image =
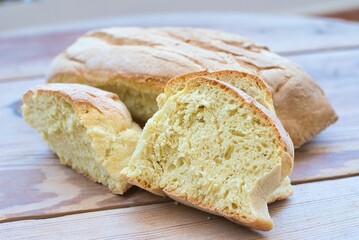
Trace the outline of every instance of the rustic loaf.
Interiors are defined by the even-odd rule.
[[[23,98],[24,103],[22,107],[23,115],[24,119],[33,127],[38,130],[44,139],[48,142],[51,149],[59,156],[61,163],[65,164],[70,166],[78,172],[88,177],[92,180],[107,186],[113,193],[122,194],[131,186],[121,177],[120,172],[127,164],[134,150],[142,130],[137,124],[133,123],[130,114],[124,105],[115,94],[84,85],[76,84],[49,84],[34,88],[26,92]]]
[[[211,72],[204,70],[206,71],[195,72],[181,75],[171,79],[167,84],[164,90],[164,93],[160,94],[157,98],[159,109],[161,109],[167,98],[179,91],[183,90],[186,84],[186,82],[193,78],[200,76],[205,76],[205,77],[221,81],[229,84],[244,92],[256,100],[260,104],[275,114],[272,98],[271,94],[266,85],[260,77],[243,72],[236,71],[232,70],[223,70]],[[285,199],[294,193],[288,176],[286,179],[284,179],[280,186],[274,193],[270,195],[267,202],[270,203],[279,200]]]
[[[147,122],[134,153],[127,167],[121,172],[129,182],[154,193],[161,195],[165,194],[179,202],[222,216],[243,225],[263,230],[271,230],[273,223],[268,213],[267,202],[270,196],[290,174],[293,164],[293,144],[276,116],[244,92],[226,83],[205,77],[197,77],[186,81],[184,89],[166,98],[160,110]]]
[[[278,116],[297,147],[309,140],[337,119],[336,115],[320,87],[300,68],[293,63],[269,51],[267,47],[240,36],[206,29],[182,28],[110,28],[89,32],[80,38],[54,60],[48,73],[48,82],[68,82],[83,83],[114,92],[119,95],[131,112],[135,120],[145,122],[157,111],[156,98],[163,90],[168,80],[178,75],[194,71],[209,70],[231,69],[244,71],[261,76],[268,85],[273,95],[274,105]]]

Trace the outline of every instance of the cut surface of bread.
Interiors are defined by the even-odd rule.
[[[115,94],[84,85],[76,84],[47,84],[32,89],[24,94],[22,110],[24,119],[41,134],[42,137],[48,142],[50,147],[58,156],[62,164],[65,164],[72,167],[75,171],[88,177],[92,180],[100,183],[108,187],[113,193],[122,194],[131,186],[121,177],[120,172],[127,164],[134,150],[142,130],[137,124],[132,122],[131,116],[125,106]]]
[[[161,109],[167,98],[179,91],[183,90],[185,86],[187,81],[193,78],[200,76],[205,76],[205,77],[221,81],[229,84],[244,92],[253,98],[269,110],[275,113],[275,110],[273,105],[272,96],[267,86],[260,77],[250,74],[243,72],[232,70],[223,70],[212,72],[206,71],[195,72],[182,75],[176,77],[170,80],[167,84],[165,88],[164,93],[160,94],[157,98],[159,109]],[[293,190],[288,176],[282,183],[278,189],[269,197],[268,201],[269,203],[273,202],[277,200],[282,200],[287,198],[293,194]]]
[[[268,85],[273,97],[276,114],[291,137],[295,146],[299,147],[332,123],[336,121],[337,116],[320,87],[305,71],[292,62],[272,52],[265,46],[238,35],[208,29],[171,27],[165,28],[114,27],[92,31],[85,34],[63,52],[53,61],[47,76],[49,82],[68,82],[81,83],[93,86],[116,93],[126,105],[136,121],[144,123],[157,111],[156,97],[163,91],[167,82],[172,78],[185,73],[205,70],[214,71],[224,69],[230,69],[244,71],[261,77]]]
[[[291,172],[293,164],[293,147],[292,142],[275,115],[258,103],[248,95],[228,84],[205,77],[197,77],[186,81],[184,89],[169,97],[158,112],[148,121],[140,138],[137,146],[128,166],[121,173],[129,182],[154,193],[161,195],[166,195],[180,202],[224,217],[243,225],[263,230],[271,230],[273,223],[268,212],[267,203],[271,195]]]

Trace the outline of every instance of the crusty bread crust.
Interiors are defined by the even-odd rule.
[[[267,103],[270,103],[270,105],[273,105],[272,96],[271,92],[269,91],[269,87],[259,76],[251,74],[246,72],[234,70],[223,70],[215,71],[211,72],[206,69],[206,70],[196,72],[192,72],[177,76],[169,80],[165,88],[164,93],[167,95],[171,95],[175,89],[178,83],[189,81],[187,80],[200,76],[202,76],[225,82],[225,78],[231,77],[235,79],[249,78],[252,82],[258,86],[263,94],[265,99]],[[275,110],[269,105],[271,111]]]
[[[92,87],[80,84],[58,84],[55,83],[51,84],[47,84],[41,85],[37,87],[26,92],[23,97],[23,102],[27,102],[27,99],[36,92],[39,94],[44,93],[48,93],[52,94],[57,95],[64,99],[68,102],[80,108],[86,107],[88,105],[95,108],[104,115],[109,118],[117,117],[122,115],[121,123],[127,125],[125,126],[130,126],[132,122],[131,116],[125,105],[120,101],[119,97],[115,94]]]
[[[122,98],[136,120],[144,122],[156,111],[155,97],[162,92],[168,80],[176,76],[186,73],[205,70],[214,71],[224,69],[230,69],[244,71],[261,77],[268,85],[272,94],[276,113],[293,140],[295,147],[299,147],[328,126],[337,120],[337,116],[318,84],[314,82],[310,76],[293,63],[269,51],[268,48],[243,37],[237,35],[205,29],[185,28],[109,28],[89,32],[80,38],[71,46],[54,60],[47,75],[49,82],[71,82],[82,83],[113,91],[126,97]],[[142,104],[132,106],[128,104],[136,100]],[[145,111],[143,106],[151,106],[151,112]],[[137,93],[144,94],[139,98]],[[129,96],[130,92],[135,94]]]
[[[123,175],[122,173],[123,178],[125,178],[128,183],[132,185],[138,186],[139,187],[156,195],[160,196],[165,197],[167,196],[161,188],[157,187],[149,187],[143,184],[138,180],[140,179],[131,178],[126,175]]]
[[[198,202],[185,196],[179,195],[175,193],[167,191],[166,190],[166,194],[172,199],[187,206],[195,208],[209,213],[215,215],[224,217],[237,224],[248,227],[253,228],[255,228],[264,231],[268,231],[272,229],[273,227],[273,221],[268,221],[268,219],[261,218],[257,218],[255,219],[248,216],[236,215],[231,214],[226,211],[227,210],[221,209],[216,209],[212,206],[201,203]]]

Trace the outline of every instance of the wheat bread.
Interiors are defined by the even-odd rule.
[[[82,36],[73,44],[59,55],[52,63],[47,76],[49,82],[66,82],[83,83],[111,91],[119,95],[121,100],[125,103],[136,121],[145,123],[157,110],[156,97],[163,91],[167,81],[176,76],[194,71],[230,69],[244,71],[261,77],[267,84],[272,94],[276,113],[293,140],[295,147],[299,147],[331,124],[338,118],[321,88],[305,71],[290,61],[272,52],[265,46],[241,36],[207,29],[191,28],[149,28],[115,27],[91,31]]]
[[[185,86],[187,81],[193,78],[200,76],[205,76],[205,77],[225,82],[239,89],[255,99],[259,103],[265,107],[272,112],[275,113],[275,110],[273,105],[272,96],[267,86],[263,80],[259,77],[254,75],[243,72],[232,70],[222,70],[211,72],[205,70],[181,75],[171,79],[167,84],[165,88],[164,93],[160,94],[157,98],[159,109],[161,108],[168,97],[183,89]],[[269,196],[268,203],[273,202],[277,200],[282,200],[287,198],[293,194],[293,189],[291,185],[289,177],[286,177],[280,186],[274,193]]]
[[[112,93],[84,85],[76,84],[49,84],[39,86],[28,91],[24,94],[22,110],[24,119],[41,134],[44,139],[48,142],[50,147],[58,156],[62,164],[65,164],[71,167],[79,173],[88,177],[92,180],[100,183],[106,186],[113,192],[117,194],[122,194],[131,186],[121,177],[120,172],[127,164],[134,150],[142,130],[137,124],[132,121],[131,116],[124,104],[119,100],[118,96]]]
[[[280,185],[288,176],[292,170],[294,150],[291,140],[276,116],[244,92],[226,83],[205,77],[197,77],[186,81],[184,89],[168,97],[161,108],[147,123],[128,166],[121,173],[131,183],[159,195],[166,195],[180,202],[224,217],[243,225],[263,230],[269,230],[274,226],[268,212],[267,203],[272,195]]]

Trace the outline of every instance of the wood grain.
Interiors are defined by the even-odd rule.
[[[31,220],[0,224],[0,239],[22,239],[26,238],[47,239],[239,239],[352,239],[356,239],[359,234],[359,190],[357,186],[359,177],[353,177],[344,179],[327,181],[296,185],[295,190],[296,194],[286,201],[281,201],[270,206],[270,212],[275,222],[275,228],[269,232],[263,232],[247,229],[222,218],[205,213],[185,206],[172,203],[167,203],[121,209],[94,212],[42,220]]]
[[[10,33],[0,35],[0,134],[0,223],[0,239],[56,238],[71,239],[98,238],[105,239],[132,238],[152,238],[179,239],[183,238],[228,239],[240,237],[244,239],[292,239],[296,238],[307,239],[355,239],[359,234],[359,194],[358,189],[359,177],[351,177],[359,174],[359,84],[359,24],[318,19],[231,14],[204,14],[177,14],[119,18],[74,25],[44,28],[37,31]],[[243,228],[226,220],[179,205],[136,188],[131,189],[124,197],[114,195],[101,185],[92,182],[59,163],[57,157],[50,152],[45,142],[23,120],[18,110],[21,96],[28,88],[44,82],[43,76],[52,58],[84,32],[90,29],[114,25],[121,26],[160,26],[164,25],[206,27],[242,34],[270,46],[273,50],[285,55],[308,71],[320,84],[339,115],[339,121],[324,131],[296,152],[295,166],[292,178],[295,184],[295,195],[288,200],[272,204],[270,210],[277,226],[269,233],[258,232]],[[42,220],[23,220],[47,218]],[[335,180],[326,179],[343,178]]]
[[[331,12],[319,15],[321,16],[333,18],[337,18],[354,21],[359,21],[359,9],[357,6],[357,8],[345,10]]]
[[[16,113],[14,104],[27,89],[43,81],[30,81],[1,83],[0,92],[3,100],[0,105],[0,115],[2,122],[1,126],[0,149],[1,154],[0,163],[0,222],[35,217],[48,217],[87,211],[133,206],[163,202],[169,201],[134,187],[124,196],[114,195],[103,186],[95,183],[76,173],[69,168],[60,164],[57,157],[50,151],[46,144],[35,131],[27,125],[21,117]]]
[[[3,221],[12,221],[18,219],[54,215],[61,215],[106,208],[114,208],[166,201],[141,191],[126,198],[117,197],[107,191],[105,187],[91,182],[58,163],[57,158],[49,151],[47,146],[34,130],[30,128],[16,112],[15,106],[20,100],[21,96],[28,88],[44,82],[43,78],[28,79],[0,83],[0,93],[2,97],[0,104],[0,115],[4,122],[1,126],[0,147],[1,156],[0,163],[0,181],[9,202],[15,202],[16,206],[0,202],[0,212]],[[359,74],[359,49],[350,51],[337,51],[291,56],[292,60],[303,66],[307,71],[317,79],[327,94],[339,116],[339,121],[324,131],[314,139],[296,152],[294,171],[292,175],[293,182],[297,183],[349,176],[359,174],[359,108],[355,106],[359,101],[359,87],[357,83]],[[77,196],[83,195],[82,200]],[[26,199],[23,192],[26,192]],[[15,190],[21,188],[21,191]]]
[[[312,18],[257,15],[227,13],[223,14],[197,13],[195,14],[168,14],[118,18],[66,26],[53,26],[37,31],[26,31],[15,33],[1,34],[0,41],[0,79],[4,79],[33,76],[42,76],[46,71],[53,57],[63,50],[82,34],[91,29],[112,26],[141,26],[145,27],[156,26],[183,26],[211,28],[240,34],[267,45],[274,51],[285,55],[306,52],[342,48],[351,48],[359,46],[359,24],[335,20]]]
[[[339,120],[316,137],[309,143],[300,148],[296,153],[295,160],[295,169],[293,175],[294,183],[313,181],[335,177],[357,175],[359,171],[359,107],[357,106],[359,101],[359,87],[358,83],[359,73],[359,49],[355,50],[335,51],[292,56],[288,58],[297,63],[316,79],[323,89],[333,106],[339,116]]]

